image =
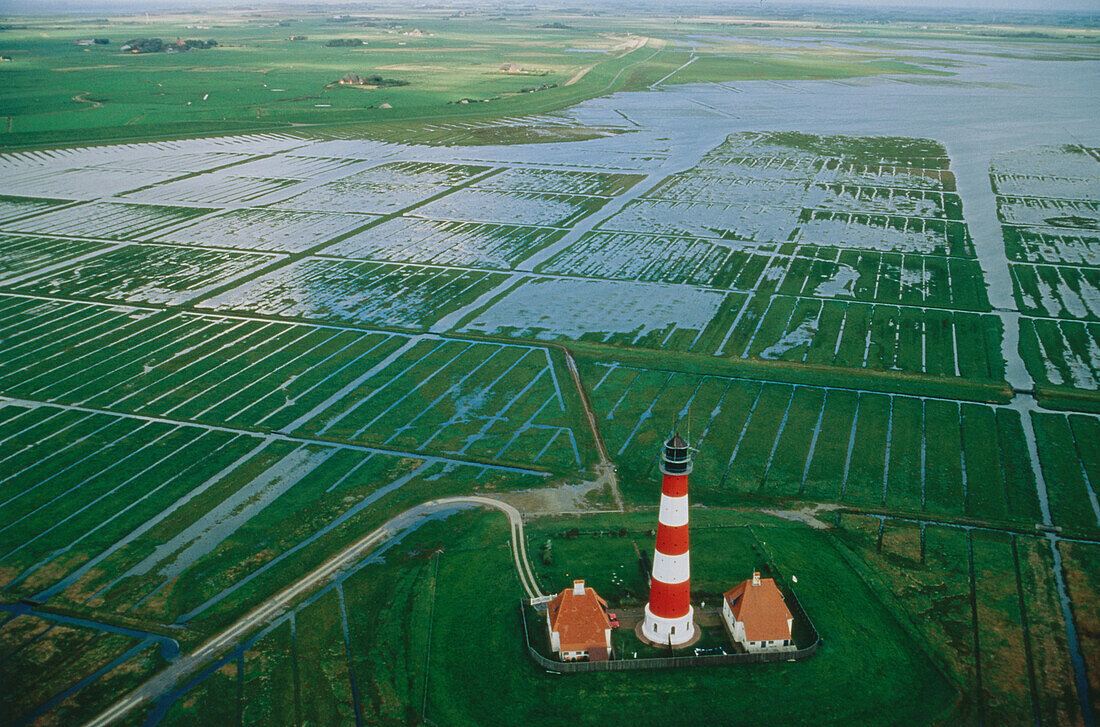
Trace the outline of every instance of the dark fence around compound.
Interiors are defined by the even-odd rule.
[[[580,673],[610,671],[620,671],[748,664],[805,660],[815,654],[821,643],[821,638],[793,591],[786,600],[797,625],[800,619],[811,640],[808,645],[793,651],[681,656],[628,659],[615,658],[605,661],[575,661],[565,662],[548,658],[540,653],[531,643],[524,603],[520,601],[520,613],[528,653],[535,662],[547,670],[556,673]]]

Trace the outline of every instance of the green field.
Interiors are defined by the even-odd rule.
[[[599,710],[612,724],[632,724],[642,712],[672,724],[694,724],[700,698],[708,711],[721,720],[775,712],[796,721],[821,712],[831,686],[825,675],[860,674],[874,668],[880,677],[860,700],[828,706],[827,721],[854,719],[870,724],[933,718],[952,708],[951,686],[922,649],[911,641],[889,608],[861,580],[829,537],[808,537],[801,528],[767,522],[756,526],[778,568],[799,574],[799,594],[828,644],[812,659],[802,663],[647,673],[644,686],[631,673],[548,678],[523,652],[517,601],[519,594],[503,543],[506,532],[496,515],[460,515],[460,525],[428,525],[401,546],[401,553],[383,565],[367,566],[293,615],[294,627],[282,623],[244,652],[244,713],[260,723],[268,719],[281,723],[298,716],[319,721],[352,720],[357,710],[367,722],[417,720],[426,704],[426,717],[439,724],[554,724]],[[583,531],[572,550],[560,547],[571,541],[555,540],[556,570],[580,575],[621,563],[633,568],[636,560],[628,541],[644,535],[648,517],[569,520]],[[706,588],[719,590],[745,575],[735,568],[742,550],[727,550],[729,516],[696,531],[694,548]],[[167,724],[186,721],[197,705],[221,691],[230,695],[240,674],[231,662],[170,709]],[[473,672],[465,668],[471,609],[499,626],[478,637],[494,655]],[[602,560],[591,560],[591,530],[624,523],[631,533],[603,549]],[[300,689],[273,700],[265,697],[264,683],[281,672],[297,672]],[[870,645],[868,632],[857,628],[843,616],[847,607],[857,607],[887,642]],[[900,685],[920,685],[909,692],[914,697],[897,702]],[[832,597],[835,588],[843,588],[851,600],[846,605]],[[731,693],[725,687],[732,679],[748,688]],[[430,643],[422,630],[408,626],[431,624]],[[545,523],[551,533],[564,524]],[[881,714],[889,702],[894,717]],[[427,555],[442,545],[442,554]],[[628,699],[629,709],[616,708]]]
[[[584,16],[567,17],[566,28],[548,30],[541,26],[561,18],[560,14],[511,17],[474,12],[464,17],[428,10],[417,18],[400,15],[338,19],[315,13],[232,13],[166,16],[147,24],[132,16],[95,23],[55,18],[20,18],[3,31],[2,50],[13,59],[0,69],[5,78],[0,148],[88,140],[171,136],[280,129],[303,123],[336,129],[363,124],[380,125],[379,134],[392,134],[395,120],[435,120],[447,124],[459,119],[550,111],[616,90],[640,90],[676,71],[691,57],[686,51],[668,47],[658,22]],[[702,61],[672,76],[673,84],[707,80],[842,78],[888,73],[945,74],[942,70],[891,59],[874,52],[785,53],[761,44],[732,50],[716,42]],[[127,53],[119,50],[129,39],[154,37],[216,40],[217,47],[180,53]],[[397,79],[408,85],[370,89],[339,86],[336,82],[347,72]],[[77,39],[106,36],[107,45],[78,46]],[[332,40],[359,40],[358,47],[326,47]],[[433,137],[455,136],[454,127],[432,131]],[[506,64],[516,64],[519,72],[501,72]],[[475,127],[459,131],[476,139]]]

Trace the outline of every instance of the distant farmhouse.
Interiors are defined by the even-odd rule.
[[[724,594],[722,608],[723,619],[732,639],[750,652],[771,651],[792,651],[796,649],[792,636],[793,617],[786,605],[782,594],[772,578],[761,578],[759,572],[754,572],[752,579],[744,581]]]
[[[552,650],[564,661],[575,661],[585,659],[592,661],[607,661],[612,654],[611,635],[612,626],[607,611],[607,603],[590,587],[586,587],[583,580],[575,580],[572,588],[563,590],[548,603],[547,620]]]
[[[408,81],[397,79],[387,78],[377,75],[362,77],[352,72],[348,72],[337,81],[338,85],[359,87],[365,89],[371,89],[402,86],[409,85]]]
[[[500,71],[506,73],[517,73],[522,72],[520,68],[517,64],[513,63],[505,63],[501,66]]]

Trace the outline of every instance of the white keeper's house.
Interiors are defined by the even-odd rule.
[[[779,589],[772,578],[761,578],[759,572],[754,572],[752,578],[744,581],[724,594],[722,609],[723,618],[731,638],[749,652],[780,651],[793,651],[797,648],[792,637],[793,618]]]
[[[590,587],[586,587],[583,580],[575,580],[572,588],[563,590],[548,603],[547,620],[552,650],[564,661],[590,660],[597,661],[609,659],[612,652],[610,619],[607,614],[607,603]]]

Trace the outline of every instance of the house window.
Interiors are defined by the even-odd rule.
[[[671,628],[671,634],[675,634],[676,628],[677,627],[673,626]]]

